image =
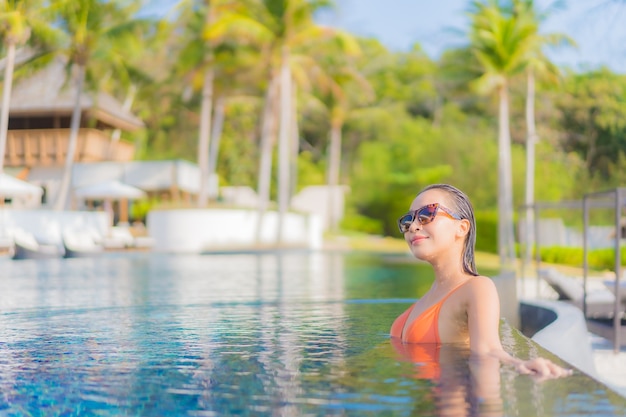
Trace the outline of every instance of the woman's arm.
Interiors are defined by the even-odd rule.
[[[468,289],[467,310],[471,353],[477,355],[487,355],[498,358],[501,362],[513,365],[520,373],[536,375],[543,378],[550,378],[559,377],[571,374],[571,370],[567,370],[544,358],[535,358],[527,360],[522,360],[511,355],[504,350],[501,343],[499,331],[500,317],[500,304],[497,290],[492,280],[483,276],[475,277]]]

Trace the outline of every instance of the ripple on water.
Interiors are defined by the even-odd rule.
[[[498,415],[614,415],[626,410],[623,400],[582,375],[562,381],[537,384],[504,366],[477,385],[464,350],[447,349],[418,359],[403,357],[390,342],[387,334],[391,323],[419,293],[421,268],[409,264],[362,258],[331,254],[181,256],[158,254],[136,254],[85,260],[61,260],[42,263],[3,261],[4,278],[0,279],[0,415],[75,415],[210,416],[233,415],[267,416],[386,415],[437,415],[443,410],[475,415],[482,409]],[[506,347],[522,355],[533,353],[526,340],[512,329],[504,329]]]

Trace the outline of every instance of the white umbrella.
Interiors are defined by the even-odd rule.
[[[40,187],[22,180],[16,178],[1,171],[0,176],[0,196],[12,198],[14,197],[31,196],[41,197],[43,193],[43,189]]]
[[[99,183],[91,185],[80,187],[74,190],[74,195],[79,198],[91,200],[105,200],[105,209],[111,216],[113,220],[113,210],[111,206],[111,200],[126,200],[124,204],[120,204],[120,222],[126,222],[128,219],[128,200],[140,199],[146,197],[146,193],[142,190],[138,188],[115,180]]]
[[[126,199],[130,200],[143,198],[147,195],[144,191],[136,187],[114,180],[81,187],[74,190],[74,195],[80,198],[94,200],[117,200]]]

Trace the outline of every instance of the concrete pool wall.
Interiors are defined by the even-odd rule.
[[[599,379],[594,364],[593,353],[588,335],[586,322],[582,311],[576,307],[562,301],[518,298],[516,284],[516,278],[514,273],[503,273],[493,278],[501,300],[501,316],[512,326],[519,330],[527,337],[539,345],[593,378]]]
[[[581,310],[564,302],[548,300],[521,300],[519,306],[521,323],[520,328],[523,334],[546,349],[590,376],[597,379],[597,373],[594,365],[593,354],[587,331],[586,322]]]

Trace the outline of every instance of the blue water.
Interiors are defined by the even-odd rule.
[[[539,382],[503,367],[471,361],[465,348],[452,346],[437,350],[412,350],[392,344],[387,334],[392,320],[427,289],[432,279],[429,269],[400,256],[290,253],[281,254],[197,255],[182,256],[144,253],[108,254],[100,258],[35,261],[0,260],[0,416],[63,416],[86,415],[109,416],[363,416],[429,416],[434,415],[533,416],[626,415],[626,401],[602,385],[579,373],[564,380]],[[518,355],[547,354],[504,324],[502,334],[508,348]]]

